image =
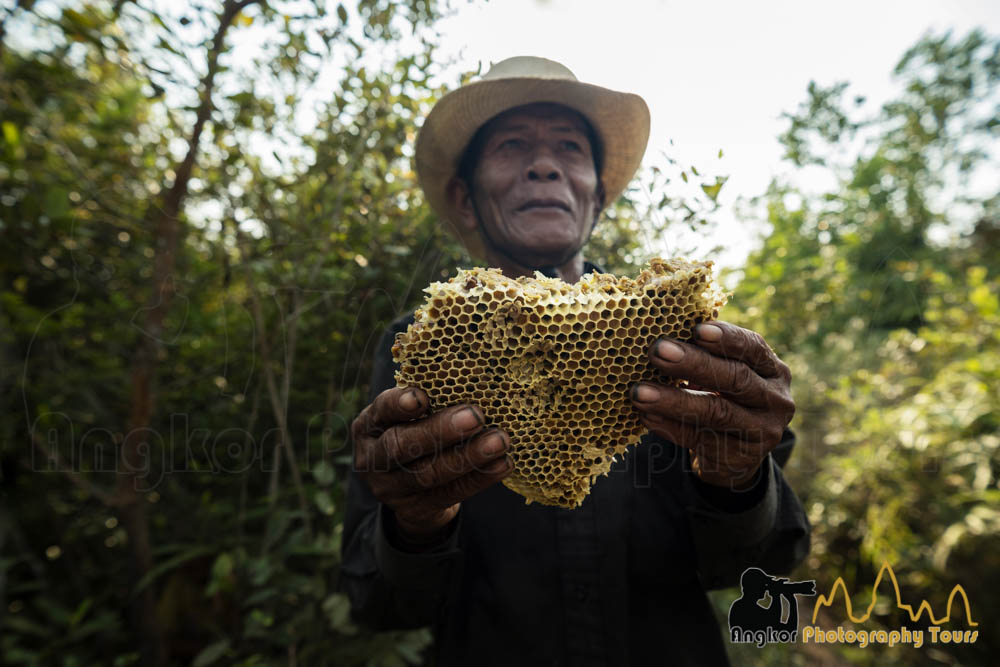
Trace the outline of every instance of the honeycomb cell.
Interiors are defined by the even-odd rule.
[[[434,410],[461,403],[475,403],[483,409],[488,425],[504,429],[511,437],[514,470],[503,483],[531,501],[571,508],[579,505],[598,476],[608,473],[612,462],[644,433],[629,399],[629,389],[638,380],[664,381],[648,362],[647,349],[659,336],[690,340],[694,324],[716,318],[727,297],[712,283],[711,264],[656,259],[634,279],[606,274],[588,274],[573,286],[539,274],[514,280],[493,269],[464,270],[446,283],[435,283],[426,288],[427,301],[416,313],[414,324],[394,341],[393,357],[401,366],[396,376],[397,386],[417,386],[428,392]]]

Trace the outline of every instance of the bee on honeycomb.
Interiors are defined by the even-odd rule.
[[[434,410],[464,403],[479,405],[488,425],[501,428],[510,435],[513,470],[502,482],[528,501],[574,509],[584,500],[597,476],[607,474],[615,457],[639,441],[644,429],[629,399],[629,389],[639,381],[666,382],[648,362],[647,349],[660,337],[691,340],[695,325],[716,318],[727,297],[714,282],[710,262],[656,259],[634,279],[598,273],[587,274],[572,285],[536,272],[535,277],[507,278],[497,269],[464,269],[449,281],[430,284],[426,302],[416,311],[414,323],[396,338],[391,352],[400,369],[395,375],[398,387],[417,387],[427,392]]]

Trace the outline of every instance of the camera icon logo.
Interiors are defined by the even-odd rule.
[[[762,648],[769,643],[791,643],[796,641],[798,630],[798,612],[796,596],[816,596],[816,580],[792,582],[785,578],[774,577],[755,567],[745,569],[741,577],[742,595],[730,606],[729,615],[730,639],[732,643],[753,643]]]

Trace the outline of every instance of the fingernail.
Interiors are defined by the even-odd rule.
[[[400,407],[405,411],[412,412],[418,409],[420,405],[420,402],[415,391],[411,390],[405,393],[400,397],[399,402]]]
[[[644,384],[637,384],[633,391],[633,395],[634,399],[640,402],[652,402],[658,400],[659,396],[659,391],[651,386]]]
[[[507,446],[506,440],[501,433],[497,432],[487,438],[481,448],[482,452],[486,455],[491,457],[497,455],[506,450]]]
[[[699,339],[710,342],[716,342],[721,340],[723,333],[721,328],[715,325],[709,324],[701,324],[696,327],[695,332]]]
[[[462,431],[467,431],[472,430],[480,425],[480,421],[476,412],[471,408],[466,408],[456,413],[452,418],[452,424],[455,429]]]
[[[684,350],[677,344],[667,340],[661,340],[657,345],[656,350],[656,354],[661,358],[667,361],[674,362],[680,361],[684,355]]]

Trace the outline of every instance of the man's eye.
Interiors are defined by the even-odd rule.
[[[582,151],[582,147],[578,142],[570,140],[565,140],[561,142],[561,147],[565,150],[571,151],[578,152]]]
[[[507,148],[512,148],[516,149],[522,147],[524,142],[522,140],[515,138],[510,138],[512,139],[507,139],[501,142],[500,146],[498,147],[502,149]]]

